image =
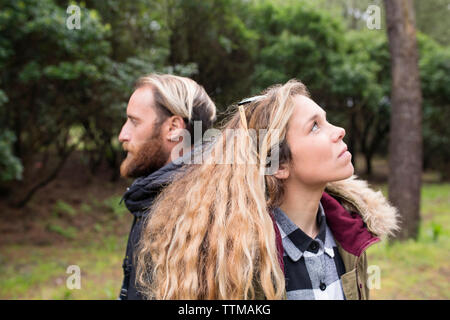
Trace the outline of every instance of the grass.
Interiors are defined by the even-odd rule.
[[[122,261],[126,247],[127,234],[117,234],[114,223],[125,224],[128,230],[131,223],[131,216],[125,214],[126,210],[118,204],[120,197],[114,196],[102,202],[88,201],[80,205],[77,211],[73,212],[61,203],[57,206],[64,218],[64,212],[69,215],[68,222],[90,212],[97,215],[97,209],[103,206],[109,212],[104,220],[94,222],[90,227],[93,238],[86,239],[81,229],[70,238],[63,243],[56,243],[50,246],[39,246],[31,244],[21,245],[9,245],[0,247],[0,299],[117,299],[122,281]],[[421,218],[422,220],[418,240],[391,244],[383,242],[374,245],[368,249],[369,265],[378,266],[381,272],[380,288],[371,290],[371,299],[450,299],[450,184],[425,184],[422,191]],[[67,289],[66,282],[71,275],[65,272],[70,265],[78,265],[81,271],[81,289]],[[64,225],[63,234],[70,230],[66,220]],[[60,221],[52,217],[51,223],[58,226]],[[386,186],[380,186],[382,191],[386,192]],[[115,219],[108,219],[110,214]]]
[[[125,250],[126,237],[110,236],[101,241],[88,247],[69,247],[60,246],[44,247],[36,247],[31,245],[11,246],[2,250],[1,261],[12,261],[8,264],[2,263],[0,269],[0,298],[5,299],[116,299],[120,291],[122,272],[122,261]],[[81,289],[69,290],[65,283],[72,274],[67,272],[67,268],[72,265],[79,266],[81,273]]]
[[[37,225],[42,225],[44,230],[53,236],[51,245],[36,245],[31,243],[0,246],[0,299],[117,299],[122,281],[122,263],[125,251],[128,233],[133,218],[128,214],[123,203],[119,206],[120,196],[112,196],[104,200],[100,201],[94,198],[88,198],[77,207],[59,199],[50,209],[50,215],[42,217],[33,222]],[[71,289],[65,284],[73,273],[66,273],[71,265],[79,266],[81,273],[81,289]]]
[[[52,223],[48,223],[47,226],[47,230],[53,232],[54,232],[68,239],[75,239],[77,235],[77,230],[76,228],[71,226],[67,227],[62,226],[57,224]]]
[[[122,196],[113,196],[103,201],[104,206],[106,206],[109,211],[113,213],[113,214],[116,218],[120,218],[124,216],[127,212],[126,208],[123,204],[119,204],[121,200]]]
[[[378,265],[381,271],[381,278],[380,289],[371,289],[371,299],[450,299],[450,184],[426,184],[422,189],[421,214],[421,223],[417,241],[412,240],[392,243],[382,242],[371,247],[367,250],[369,265]],[[382,188],[384,193],[387,188]]]
[[[58,200],[55,204],[52,212],[55,217],[64,215],[68,215],[71,217],[75,217],[77,213],[75,209],[69,204],[61,200]]]

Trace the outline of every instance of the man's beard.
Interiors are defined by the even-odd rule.
[[[121,164],[120,169],[121,176],[131,178],[135,178],[148,175],[163,167],[169,158],[170,154],[164,150],[159,132],[155,135],[154,135],[135,150],[131,149],[126,158]]]

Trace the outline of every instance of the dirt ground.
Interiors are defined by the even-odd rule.
[[[104,205],[104,201],[113,196],[120,198],[132,181],[121,178],[117,181],[111,183],[110,178],[113,172],[106,166],[101,166],[95,175],[90,175],[83,164],[73,157],[69,159],[58,175],[57,178],[41,189],[39,189],[30,202],[23,208],[18,209],[8,205],[8,198],[0,197],[0,246],[11,244],[28,244],[39,245],[62,244],[71,240],[48,229],[49,224],[56,219],[68,226],[72,226],[78,230],[77,239],[95,236],[91,231],[91,227],[97,224],[103,225],[112,224],[111,229],[120,235],[129,231],[129,223],[123,223],[123,220],[130,221],[131,217],[126,217],[120,221],[111,215],[111,209]],[[55,205],[61,201],[73,208],[76,213],[71,215],[55,211]]]

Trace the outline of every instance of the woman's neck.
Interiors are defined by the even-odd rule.
[[[294,223],[307,235],[314,239],[319,230],[316,220],[320,200],[325,189],[325,186],[307,186],[296,181],[289,180],[285,182],[284,190],[284,194],[282,203],[280,207],[283,211],[290,219]]]

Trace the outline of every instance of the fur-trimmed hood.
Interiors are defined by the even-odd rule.
[[[380,191],[375,191],[369,187],[366,181],[359,179],[354,175],[347,179],[327,184],[325,192],[337,199],[344,208],[350,212],[357,212],[362,218],[368,230],[373,234],[381,238],[394,235],[395,231],[399,230],[398,221],[398,214],[397,209],[389,204],[387,200]]]

